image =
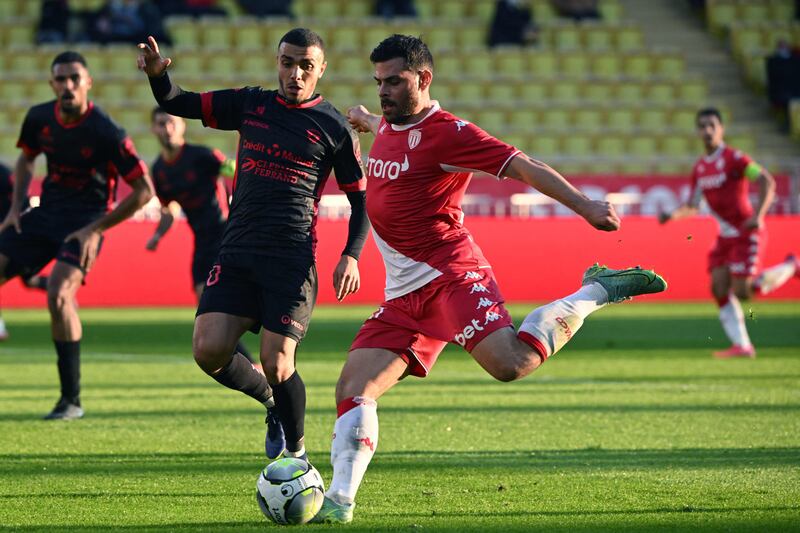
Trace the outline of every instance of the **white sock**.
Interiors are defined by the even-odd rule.
[[[582,325],[587,316],[608,304],[608,295],[605,289],[598,283],[591,283],[581,287],[577,292],[538,308],[531,312],[524,320],[519,329],[519,334],[528,334],[537,339],[547,351],[546,357],[549,357],[561,349],[572,337]]]
[[[760,294],[767,294],[780,287],[786,283],[790,279],[794,276],[796,268],[795,262],[793,261],[785,261],[764,270],[757,278],[754,284],[758,287]]]
[[[338,417],[334,427],[334,432],[331,450],[331,463],[333,467],[333,478],[325,496],[340,504],[349,504],[353,502],[364,475],[378,444],[378,427],[377,404],[375,400],[363,397],[356,397],[351,399],[356,405]]]
[[[726,304],[720,308],[719,317],[725,332],[732,344],[744,347],[751,347],[751,342],[745,324],[743,312],[739,301],[735,295],[731,294]]]

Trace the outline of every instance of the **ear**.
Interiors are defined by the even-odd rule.
[[[327,67],[327,61],[323,61],[321,65],[320,70],[319,78],[321,78],[323,75]]]
[[[420,72],[418,84],[420,91],[424,91],[429,88],[432,82],[433,75],[431,70],[426,69]]]

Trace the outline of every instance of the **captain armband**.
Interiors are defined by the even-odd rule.
[[[762,171],[762,167],[758,163],[754,162],[751,162],[745,167],[744,174],[746,178],[751,181],[755,181],[761,175]]]

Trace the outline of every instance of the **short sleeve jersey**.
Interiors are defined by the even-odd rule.
[[[694,204],[699,203],[700,195],[704,196],[712,214],[719,224],[721,237],[735,237],[739,235],[742,224],[753,215],[754,211],[749,199],[749,182],[744,173],[746,168],[752,161],[751,157],[740,151],[722,144],[712,155],[702,157],[695,163],[692,173],[690,198]]]
[[[13,184],[11,178],[11,170],[0,162],[0,220],[4,219],[7,214],[11,204],[13,192]]]
[[[367,208],[374,235],[386,267],[386,299],[396,298],[425,285],[443,273],[453,270],[488,268],[488,264],[463,223],[461,203],[473,172],[482,172],[500,177],[519,150],[491,136],[476,126],[440,109],[435,101],[432,109],[423,120],[412,125],[395,126],[382,119],[367,162]]]
[[[115,199],[118,180],[120,176],[127,182],[135,181],[144,174],[146,167],[137,154],[132,140],[101,109],[90,102],[88,111],[76,122],[66,123],[61,121],[57,101],[53,101],[32,107],[25,118],[17,145],[30,158],[44,152],[47,163],[47,173],[42,184],[41,207],[54,210],[69,216],[101,214],[109,210]]]
[[[319,199],[326,180],[333,170],[340,189],[346,192],[365,190],[366,182],[362,171],[358,138],[345,119],[332,105],[319,96],[299,104],[290,104],[275,91],[249,87],[241,89],[201,93],[202,116],[205,126],[226,130],[238,130],[240,134],[232,202],[220,253],[246,253],[260,255],[313,258],[317,239],[315,229]]]
[[[196,145],[184,144],[176,158],[168,162],[160,155],[152,165],[152,176],[156,194],[163,206],[175,201],[180,205],[196,237],[201,236],[203,233],[221,229],[224,225],[225,219],[218,199],[220,166],[227,158],[218,150]]]

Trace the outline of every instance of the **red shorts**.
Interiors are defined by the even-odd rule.
[[[763,229],[744,233],[736,237],[718,237],[715,247],[710,252],[708,257],[709,271],[721,267],[727,267],[733,277],[751,277],[757,275],[760,264],[760,254],[766,244],[766,233]]]
[[[383,303],[379,308],[362,326],[352,344],[350,349],[371,348],[387,349],[400,355],[409,365],[409,372],[414,376],[425,377],[448,342],[453,342],[463,347],[469,352],[483,339],[496,330],[514,325],[503,304],[504,300],[490,269],[482,269],[475,271],[466,271],[460,274],[443,274],[426,285],[410,293]]]

